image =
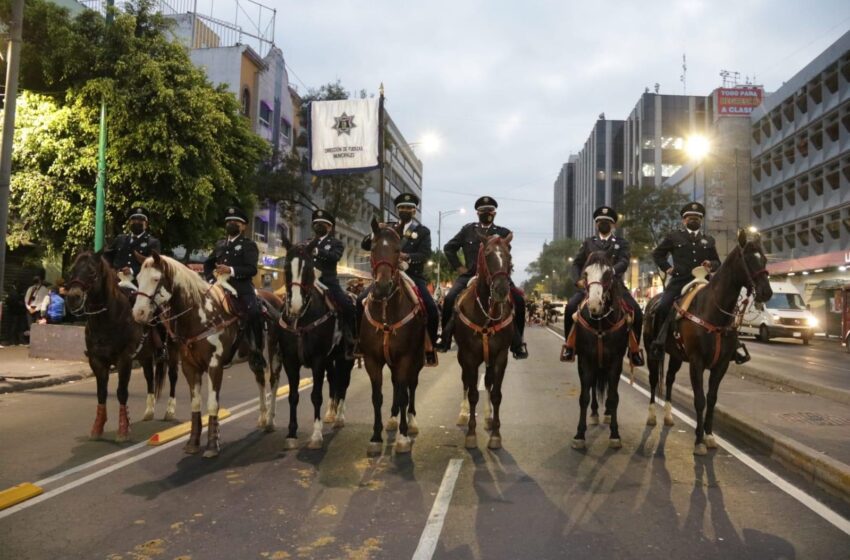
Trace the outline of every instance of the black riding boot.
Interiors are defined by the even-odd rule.
[[[669,311],[662,322],[655,339],[651,344],[650,353],[654,359],[663,359],[665,351],[666,340],[672,320],[673,312]]]
[[[252,371],[258,371],[266,369],[267,363],[263,354],[264,344],[264,331],[262,317],[253,318],[246,332],[249,337],[250,352],[249,357],[249,366]]]
[[[451,349],[454,324],[454,319],[452,316],[443,327],[440,339],[437,345],[435,345],[435,349],[439,352],[443,353],[447,352]]]
[[[515,327],[514,331],[511,346],[511,351],[515,360],[524,359],[528,358],[528,352],[526,344],[522,341],[522,335],[519,329]]]
[[[735,364],[741,365],[749,362],[751,358],[749,353],[744,343],[738,340],[734,358]]]

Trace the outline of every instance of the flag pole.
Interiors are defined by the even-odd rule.
[[[383,223],[385,220],[385,161],[384,162],[386,152],[384,142],[384,87],[382,82],[379,88],[379,178],[379,221]]]

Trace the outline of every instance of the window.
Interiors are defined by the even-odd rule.
[[[680,150],[684,149],[685,140],[681,137],[677,136],[662,136],[661,139],[661,148],[664,149]]]
[[[241,103],[241,113],[243,116],[250,117],[251,98],[251,94],[249,88],[244,88],[242,92]]]
[[[662,177],[670,177],[676,173],[682,166],[678,164],[664,164],[662,163],[661,167],[662,173]]]
[[[291,141],[292,137],[292,126],[287,120],[282,118],[281,121],[281,125],[280,129],[281,131],[281,135],[286,139]]]
[[[654,138],[648,137],[650,138],[645,138],[642,143],[642,148],[645,149],[654,149],[655,147],[655,142]]]
[[[643,163],[641,170],[643,177],[655,177],[655,165],[652,163]]]
[[[266,127],[271,127],[272,112],[272,108],[264,101],[260,101],[260,108],[259,119],[260,123]]]

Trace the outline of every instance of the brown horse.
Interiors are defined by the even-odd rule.
[[[393,389],[393,401],[387,431],[399,429],[394,445],[395,453],[409,453],[411,448],[410,436],[419,433],[416,421],[415,396],[419,374],[424,364],[424,352],[426,320],[423,308],[399,269],[401,252],[401,234],[397,228],[379,224],[373,217],[372,232],[371,268],[374,282],[370,293],[364,301],[364,310],[360,331],[360,346],[371,383],[374,414],[373,434],[369,446],[369,453],[380,453],[383,447],[382,432],[382,385],[384,364],[390,367]]]
[[[199,452],[202,427],[201,412],[201,384],[204,372],[208,373],[210,380],[207,409],[209,415],[208,438],[204,457],[216,457],[220,451],[220,439],[218,418],[223,366],[231,359],[238,341],[239,328],[236,314],[229,309],[222,288],[209,285],[196,273],[177,261],[154,252],[152,256],[145,259],[137,279],[139,288],[132,316],[139,323],[148,323],[155,311],[167,305],[171,319],[166,323],[171,337],[179,343],[182,370],[190,388],[192,413],[190,439],[183,448],[186,453],[194,454]]]
[[[767,260],[757,233],[750,240],[745,230],[739,230],[737,243],[707,285],[697,293],[687,311],[670,310],[676,315],[676,328],[669,331],[665,350],[670,356],[666,384],[665,425],[673,425],[671,401],[675,375],[684,360],[689,362],[696,417],[695,455],[705,455],[708,448],[717,448],[713,432],[713,417],[720,384],[735,353],[738,344],[737,331],[747,302],[739,303],[739,297],[743,288],[758,302],[766,302],[772,295],[766,266]],[[647,425],[656,425],[654,406],[659,379],[663,377],[663,361],[650,357],[647,364],[650,374],[650,401]],[[655,325],[655,311],[660,294],[647,303],[644,328],[644,342],[647,347],[651,344],[660,325]],[[704,369],[710,369],[707,399],[704,387]]]
[[[491,431],[488,447],[495,450],[501,447],[500,420],[501,389],[514,328],[514,309],[512,304],[510,275],[511,267],[510,242],[512,238],[512,234],[505,238],[480,235],[482,240],[477,259],[477,274],[458,298],[455,308],[456,326],[454,336],[458,345],[457,357],[462,370],[464,398],[462,402],[458,425],[467,424],[468,429],[465,441],[466,448],[477,448],[475,409],[479,399],[478,384],[478,371],[481,364],[485,366],[484,384],[488,392],[488,401],[492,409],[487,413],[486,421]]]
[[[175,392],[178,368],[176,346],[168,345],[164,354],[158,354],[150,329],[132,320],[130,298],[119,287],[117,274],[99,253],[83,252],[77,256],[72,266],[66,299],[67,310],[72,314],[86,317],[85,341],[88,361],[96,379],[98,403],[96,417],[90,433],[91,439],[98,439],[102,436],[107,418],[106,404],[109,370],[114,365],[118,370],[119,425],[115,441],[121,442],[129,440],[130,421],[127,407],[128,387],[133,359],[138,360],[142,366],[147,384],[147,407],[144,420],[153,419],[155,403],[160,393],[167,368],[170,381],[170,396],[165,417],[166,421],[174,419],[176,412]]]

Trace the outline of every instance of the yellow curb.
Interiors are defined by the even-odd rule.
[[[276,396],[279,397],[283,396],[288,395],[289,391],[289,385],[284,385],[286,386],[280,387],[277,391]],[[299,386],[299,390],[303,388],[312,384],[313,382],[311,378],[300,379]]]
[[[156,433],[151,436],[148,441],[148,445],[153,446],[157,446],[174,440],[191,432],[191,421],[187,421],[171,428]],[[232,415],[228,409],[221,408],[217,419],[222,420]],[[208,425],[209,415],[202,417],[202,426],[205,427]]]
[[[42,494],[45,491],[40,487],[28,482],[25,482],[7,489],[0,491],[0,510],[2,510]]]

